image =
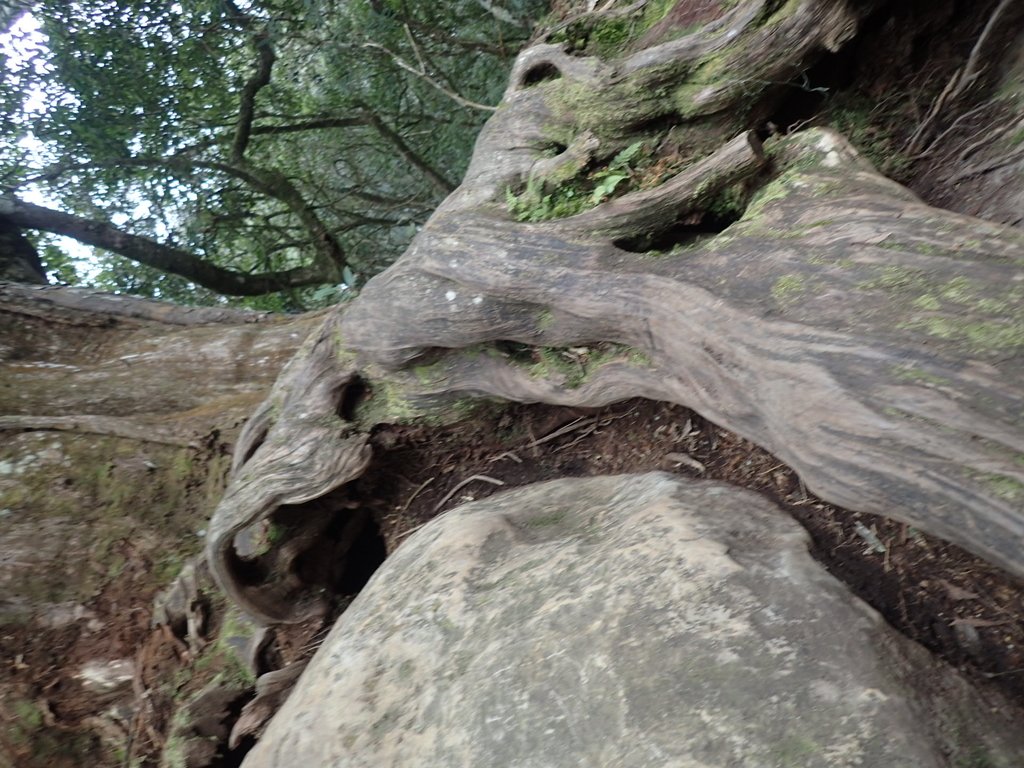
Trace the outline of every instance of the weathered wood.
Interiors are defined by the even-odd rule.
[[[437,384],[431,389],[408,379],[410,391],[487,393],[515,400],[597,405],[635,394],[686,404],[717,423],[769,449],[796,469],[811,490],[839,505],[899,518],[971,549],[1015,572],[1024,572],[1024,436],[1020,386],[1024,378],[1024,238],[1019,232],[930,208],[874,171],[839,135],[811,130],[775,145],[779,176],[764,188],[743,219],[716,237],[668,254],[634,254],[559,237],[554,226],[512,224],[491,214],[465,215],[427,229],[400,264],[367,289],[344,319],[345,341],[368,359],[393,369],[436,359],[441,345],[457,360],[430,365]],[[594,370],[579,386],[538,379],[534,367],[486,355],[490,344],[500,339],[549,348],[614,340],[639,352],[640,363],[622,357]],[[379,308],[399,304],[419,321],[413,325]]]
[[[265,397],[278,374],[298,345],[323,319],[317,315],[281,317],[229,309],[176,307],[167,303],[77,289],[0,283],[0,434],[44,430],[107,436],[124,440],[197,448],[214,435],[218,444],[230,443],[240,424]]]
[[[634,192],[601,204],[587,211],[550,225],[551,231],[563,235],[611,240],[663,230],[666,222],[680,221],[693,211],[705,211],[718,193],[729,185],[751,176],[763,167],[765,162],[760,141],[753,132],[747,132],[726,144],[711,155],[668,181],[650,190]]]
[[[330,317],[307,341],[281,375],[269,397],[246,424],[236,446],[231,483],[208,528],[208,558],[215,577],[231,598],[255,617],[269,622],[301,618],[319,609],[319,596],[303,594],[295,581],[278,577],[269,584],[248,576],[241,557],[252,554],[258,545],[253,539],[252,527],[285,505],[300,513],[302,506],[359,477],[366,469],[371,457],[366,435],[354,430],[343,417],[347,393],[358,383],[354,367],[339,354],[337,317]]]
[[[190,307],[136,297],[106,293],[90,289],[52,286],[40,286],[0,281],[0,312],[40,317],[51,322],[57,320],[78,325],[92,324],[109,325],[115,321],[140,324],[147,323],[187,326],[210,324],[238,324],[277,321],[272,313],[220,307]]]
[[[1024,392],[1024,238],[1017,231],[931,208],[874,170],[838,133],[817,129],[770,141],[765,152],[771,165],[741,219],[720,233],[681,242],[669,252],[629,252],[615,245],[625,236],[666,234],[724,185],[749,177],[765,163],[756,140],[734,129],[743,119],[734,109],[805,66],[816,50],[833,50],[851,36],[870,4],[808,0],[785,5],[745,2],[700,32],[609,63],[569,56],[558,47],[540,46],[521,54],[503,104],[484,129],[463,185],[444,202],[396,265],[369,282],[357,300],[326,323],[314,347],[298,355],[251,429],[267,438],[236,471],[236,479],[215,518],[209,552],[225,588],[248,609],[270,620],[295,617],[296,592],[238,582],[234,541],[277,508],[339,488],[367,466],[366,446],[353,425],[335,421],[340,394],[359,372],[373,390],[404,398],[406,418],[421,404],[462,396],[492,395],[516,401],[598,405],[637,395],[680,403],[778,454],[821,497],[851,509],[887,515],[951,540],[1019,574],[1024,573]],[[504,193],[535,173],[549,180],[583,159],[608,158],[651,121],[668,117],[697,137],[692,166],[652,191],[633,193],[562,221],[519,223],[503,209]],[[588,345],[598,351],[580,380],[509,353],[508,341],[533,349]],[[563,155],[545,158],[555,135]]]

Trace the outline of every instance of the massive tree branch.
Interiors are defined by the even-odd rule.
[[[89,167],[101,167],[115,165],[147,168],[160,167],[181,173],[191,173],[198,169],[212,170],[243,182],[256,192],[282,203],[303,225],[309,236],[309,242],[317,256],[316,269],[300,269],[272,274],[276,276],[285,276],[277,289],[311,284],[336,281],[346,263],[345,253],[335,235],[318,214],[315,207],[288,177],[273,169],[262,168],[243,159],[237,163],[197,159],[179,155],[166,158],[156,157],[134,157],[103,164],[94,164]],[[156,252],[139,247],[134,249],[130,258],[155,266],[142,259],[149,253],[152,260],[158,257]],[[207,282],[158,265],[158,268],[193,279],[200,284],[209,287]],[[127,255],[117,248],[86,240],[81,241]],[[229,295],[253,295],[249,293],[243,294],[211,288]],[[190,254],[177,250],[195,262],[201,261]],[[28,227],[57,232],[43,225]],[[179,258],[175,262],[188,265],[190,261]],[[196,274],[205,274],[192,266],[188,266]],[[77,235],[66,232],[59,232],[78,239]],[[163,253],[170,255],[166,248]]]
[[[239,325],[273,321],[273,317],[270,313],[222,307],[189,307],[124,295],[113,295],[89,289],[51,286],[30,286],[19,283],[0,282],[0,310],[7,313],[47,319],[52,322],[89,326],[109,326],[114,318],[121,326],[154,324],[184,326],[222,324]]]
[[[183,168],[189,164],[203,161],[195,157],[202,151],[227,142],[229,135],[219,135],[189,145],[164,158],[143,157],[131,158],[126,157],[108,161],[81,163],[60,163],[50,166],[42,172],[25,178],[10,187],[15,190],[31,185],[57,181],[70,174],[87,170],[128,166],[151,167],[163,165],[181,164]],[[354,117],[317,118],[295,123],[275,125],[253,125],[249,132],[249,136],[286,134],[310,131],[355,127],[364,127],[369,123],[363,115]]]
[[[740,107],[851,37],[872,4],[809,0],[781,4],[747,0],[699,31],[610,63],[568,54],[559,46],[536,46],[519,57],[501,108],[484,127],[464,182],[436,211],[398,262],[366,285],[357,300],[327,320],[313,344],[301,350],[246,430],[230,488],[210,525],[209,554],[221,584],[250,611],[269,620],[296,618],[301,589],[284,562],[252,559],[252,527],[266,516],[320,512],[307,504],[351,482],[368,462],[366,432],[379,420],[414,418],[457,398],[489,395],[515,401],[597,406],[635,395],[680,403],[777,454],[822,498],[852,509],[894,517],[960,544],[1018,574],[1024,574],[1024,441],[1020,406],[1024,376],[1024,237],[1013,230],[931,208],[872,168],[839,134],[818,129],[773,140],[764,151],[739,126]],[[502,205],[506,190],[521,185],[556,146],[601,162],[632,140],[669,127],[688,141],[690,166],[653,189],[632,192],[572,218],[540,223],[515,222]],[[754,192],[737,221],[720,232],[689,233],[685,223],[708,208],[712,191],[740,180]],[[545,364],[544,350],[582,346],[593,352],[581,376]],[[675,247],[646,250],[643,242],[675,238]],[[363,401],[350,395],[360,378],[371,392]]]
[[[21,230],[10,222],[0,217],[0,280],[8,280],[21,282],[45,284],[47,280],[38,252]]]
[[[227,295],[259,295],[284,289],[320,284],[333,280],[333,275],[317,267],[302,267],[285,270],[251,274],[221,268],[187,251],[162,244],[154,240],[125,232],[106,222],[92,220],[25,202],[13,197],[2,197],[0,201],[0,218],[19,228],[38,230],[70,237],[80,242],[107,250],[156,269],[178,275],[209,289]]]
[[[479,110],[491,112],[495,111],[496,107],[483,104],[467,99],[443,83],[436,77],[427,72],[425,65],[421,62],[419,67],[412,65],[397,53],[380,44],[372,43],[364,43],[364,47],[380,51],[385,54],[401,69],[419,78],[461,106]]]
[[[145,442],[151,442],[186,447],[199,448],[199,436],[169,425],[147,424],[125,418],[97,415],[76,415],[72,416],[0,416],[0,431],[68,431],[81,433],[106,435]]]

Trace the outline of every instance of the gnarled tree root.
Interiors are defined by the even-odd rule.
[[[609,63],[570,56],[558,47],[540,46],[522,54],[503,105],[484,129],[465,180],[431,218],[399,262],[369,283],[357,301],[334,314],[283,375],[273,396],[251,422],[230,489],[215,516],[209,550],[220,582],[247,609],[271,621],[296,617],[296,592],[275,576],[248,580],[235,552],[240,534],[280,507],[316,498],[352,480],[368,465],[366,439],[338,405],[358,377],[410,406],[456,397],[490,395],[510,400],[596,406],[636,395],[683,404],[780,456],[820,497],[847,508],[894,517],[954,542],[1018,574],[1024,574],[1024,415],[1021,411],[1024,337],[1024,238],[1016,231],[931,208],[877,172],[838,134],[818,129],[772,140],[764,152],[752,135],[742,132],[655,189],[628,194],[567,219],[535,223],[514,222],[501,205],[505,191],[535,173],[560,173],[560,164],[539,162],[556,134],[565,150],[604,159],[666,117],[722,136],[736,127],[732,107],[770,80],[792,76],[819,49],[834,49],[852,34],[866,6],[807,0],[798,4],[744,3],[700,32]],[[740,180],[758,188],[739,220],[718,234],[680,243],[666,254],[622,244],[651,242]],[[541,366],[516,351],[580,345],[602,349],[579,377]]]

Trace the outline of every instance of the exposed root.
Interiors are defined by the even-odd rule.
[[[642,233],[651,235],[669,228],[695,210],[704,210],[717,192],[756,173],[766,164],[760,141],[753,132],[746,132],[725,145],[709,157],[664,183],[650,190],[634,192],[601,204],[592,209],[548,226],[563,235],[568,234],[580,237],[600,237],[610,241]]]
[[[993,11],[975,43],[964,66],[956,70],[939,95],[932,104],[928,112],[906,144],[903,150],[910,155],[922,154],[922,148],[933,132],[935,124],[940,116],[966,95],[977,83],[985,70],[983,58],[987,46],[1001,18],[1014,4],[1014,0],[1001,0]],[[943,135],[953,128],[952,124]]]
[[[453,487],[441,500],[435,507],[435,512],[440,511],[445,505],[456,493],[469,484],[473,482],[485,482],[494,485],[501,486],[506,485],[504,481],[485,475],[474,475],[463,480]]]

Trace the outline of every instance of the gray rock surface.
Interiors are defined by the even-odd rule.
[[[652,474],[555,481],[509,492],[450,511],[415,534],[387,561],[338,623],[245,763],[245,768],[355,766],[480,767],[643,766],[691,768],[1013,766],[1024,766],[1024,744],[1006,706],[974,689],[919,647],[896,633],[806,554],[806,535],[792,519],[757,495],[727,486]]]

